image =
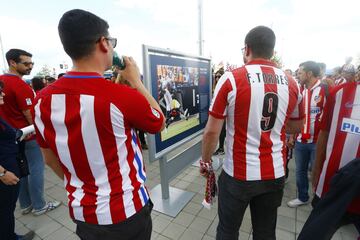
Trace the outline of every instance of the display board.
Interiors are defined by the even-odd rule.
[[[144,63],[144,80],[146,85],[152,93],[153,97],[157,100],[166,119],[166,127],[161,133],[149,136],[149,143],[150,159],[154,160],[162,156],[178,146],[188,141],[202,133],[207,121],[211,95],[211,64],[210,59],[202,57],[188,55],[168,50],[143,45]]]

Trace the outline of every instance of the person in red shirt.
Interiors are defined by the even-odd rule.
[[[276,239],[275,234],[277,215],[277,209],[281,204],[283,193],[286,157],[285,152],[285,132],[294,133],[301,131],[303,111],[299,87],[293,78],[287,75],[270,60],[274,53],[275,39],[275,34],[269,27],[259,26],[252,29],[246,36],[243,54],[245,65],[230,72],[226,72],[220,79],[215,89],[214,96],[209,111],[209,118],[203,136],[201,166],[211,165],[211,157],[216,147],[223,123],[226,117],[226,146],[223,170],[218,180],[219,190],[218,212],[219,216],[219,224],[217,228],[217,239],[238,239],[239,230],[246,208],[250,205],[251,216],[253,229],[253,239]],[[209,172],[210,167],[203,172]],[[204,168],[201,168],[202,175]]]
[[[103,73],[112,66],[112,61],[117,39],[110,36],[107,22],[94,14],[80,9],[75,9],[64,13],[59,22],[58,29],[60,38],[65,51],[73,60],[73,69],[52,84],[43,89],[35,99],[34,116],[36,135],[46,162],[64,182],[68,197],[69,214],[77,225],[76,233],[82,239],[90,240],[101,239],[150,239],[152,230],[151,212],[152,204],[145,185],[146,175],[140,142],[136,133],[136,128],[146,132],[155,133],[163,129],[165,125],[164,117],[156,101],[145,88],[140,79],[140,73],[134,60],[130,57],[124,57],[126,67],[120,74],[130,85],[116,84],[103,78]]]
[[[22,80],[22,76],[30,74],[34,64],[32,61],[32,54],[20,49],[11,49],[6,53],[6,57],[9,67],[9,72],[0,76],[0,81],[4,81],[4,100],[7,104],[0,107],[0,116],[15,129],[20,129],[33,124],[32,116],[30,111],[33,105],[34,95],[35,97],[34,91]],[[20,185],[19,200],[22,214],[27,214],[31,212],[36,216],[59,207],[61,203],[57,201],[50,201],[46,202],[44,198],[44,164],[40,149],[34,137],[29,137],[25,144],[25,154],[28,162],[30,175],[21,179]]]

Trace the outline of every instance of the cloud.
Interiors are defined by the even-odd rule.
[[[330,67],[343,64],[345,57],[349,55],[356,56],[360,51],[356,40],[360,39],[360,19],[357,12],[357,0],[342,0],[341,2],[333,0],[288,0],[265,0],[249,1],[227,0],[203,0],[203,25],[204,55],[213,57],[213,62],[227,61],[233,64],[242,65],[241,49],[244,45],[244,37],[250,29],[258,25],[265,25],[270,27],[275,31],[277,38],[276,51],[281,56],[286,67],[294,69],[303,61],[310,60],[325,62]],[[97,13],[108,21],[110,25],[110,32],[113,36],[118,37],[118,46],[116,50],[121,54],[134,56],[141,69],[142,61],[142,44],[163,48],[167,48],[194,55],[198,54],[198,1],[194,0],[134,0],[130,1],[122,0],[107,1],[106,9],[95,5],[86,5],[87,10]],[[13,47],[21,48],[28,50],[34,54],[35,68],[39,69],[45,64],[56,67],[65,60],[70,65],[70,60],[64,52],[59,39],[55,22],[48,21],[47,16],[36,14],[32,17],[24,18],[17,16],[3,14],[0,18],[0,29],[5,51]],[[3,64],[0,58],[0,69]],[[62,7],[67,7],[65,2]]]
[[[10,48],[19,48],[27,51],[33,54],[32,58],[35,64],[31,75],[35,75],[45,65],[57,68],[62,61],[70,63],[70,59],[66,55],[63,50],[57,31],[57,27],[43,21],[39,21],[30,19],[23,19],[13,16],[12,17],[6,16],[0,16],[0,32],[2,39],[5,54]],[[4,65],[2,60],[0,58],[0,69],[8,68],[7,64]]]

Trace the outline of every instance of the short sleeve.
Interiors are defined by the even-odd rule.
[[[24,82],[20,82],[18,85],[17,89],[14,92],[14,97],[15,95],[16,102],[20,110],[22,111],[30,109],[32,107],[35,95],[32,89]]]
[[[320,130],[322,130],[328,132],[330,131],[331,123],[331,117],[333,114],[333,110],[335,103],[335,93],[337,92],[332,92],[327,98],[323,111],[320,124]]]
[[[209,114],[214,117],[219,119],[223,119],[226,117],[227,107],[229,103],[228,102],[228,97],[231,91],[233,90],[229,74],[232,74],[230,73],[225,73],[219,80],[215,88],[214,95],[209,110]]]
[[[48,144],[47,144],[42,136],[39,131],[36,125],[34,125],[35,127],[36,136],[36,140],[40,147],[43,148],[49,148]]]
[[[34,108],[31,108],[31,113],[32,119],[34,123],[35,133],[36,133],[35,136],[37,142],[41,148],[49,148],[48,144],[45,141],[38,128],[36,124],[35,118],[37,113],[36,113]],[[38,96],[34,101],[34,105],[35,107],[37,100],[38,102]]]
[[[290,116],[290,120],[300,120],[304,118],[305,116],[304,102],[301,94],[299,89],[298,87],[297,101],[294,109]]]
[[[130,124],[134,127],[153,134],[158,132],[162,129],[164,119],[163,114],[156,109],[151,107],[149,103],[143,95],[136,90],[128,88],[128,99],[132,99],[125,104],[122,104],[124,113],[124,118],[129,121]]]

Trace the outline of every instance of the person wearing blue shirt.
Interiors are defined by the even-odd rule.
[[[33,238],[35,234],[31,231],[24,235],[18,235],[14,233],[15,223],[14,212],[19,192],[19,180],[20,174],[16,159],[19,149],[16,139],[16,129],[13,128],[2,119],[0,117],[0,191],[1,195],[0,200],[0,237],[9,240],[29,240]],[[4,104],[3,98],[4,94],[2,91],[3,87],[3,82],[0,81],[0,106]]]

